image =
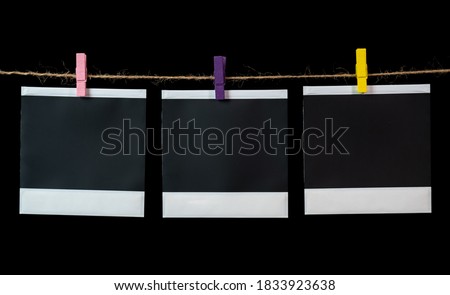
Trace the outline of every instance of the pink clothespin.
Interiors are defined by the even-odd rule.
[[[222,56],[214,56],[214,76],[215,94],[216,100],[224,100],[225,98],[225,75],[226,61],[226,57]]]
[[[82,97],[86,96],[86,91],[87,73],[86,58],[86,54],[84,53],[77,53],[76,56],[76,83],[77,96],[81,96]]]

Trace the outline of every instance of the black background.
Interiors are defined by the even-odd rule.
[[[448,163],[445,140],[447,136],[446,123],[449,76],[401,76],[378,80],[369,78],[369,84],[400,83],[431,83],[433,214],[402,215],[303,216],[303,181],[301,155],[289,159],[289,219],[214,219],[161,219],[161,158],[147,157],[146,218],[126,218],[33,216],[19,215],[19,168],[20,86],[74,86],[73,81],[44,80],[28,77],[0,76],[2,115],[2,192],[0,200],[1,232],[1,257],[0,270],[4,273],[114,273],[119,274],[206,273],[432,273],[445,271],[449,263],[448,226],[450,221],[446,188]],[[75,52],[87,52],[89,73],[211,74],[214,55],[227,55],[227,74],[289,73],[329,73],[354,70],[356,47],[367,47],[369,72],[400,69],[450,67],[450,50],[446,9],[427,2],[417,7],[409,3],[397,10],[378,1],[355,6],[336,2],[333,6],[320,2],[315,5],[298,3],[296,8],[281,3],[259,4],[248,8],[228,2],[197,4],[155,3],[148,7],[139,7],[129,1],[119,4],[105,3],[98,8],[75,2],[66,7],[41,3],[2,7],[0,22],[2,26],[0,68],[6,70],[75,71]],[[90,80],[87,87],[130,88],[144,88],[148,89],[147,126],[159,128],[161,115],[160,89],[213,89],[212,82],[167,82],[156,85],[148,81],[108,81]],[[355,84],[354,80],[309,80],[296,81],[275,81],[228,83],[227,89],[254,88],[289,89],[289,125],[302,131],[302,85],[334,85]]]

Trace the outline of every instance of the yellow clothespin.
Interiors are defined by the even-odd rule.
[[[366,58],[366,49],[364,48],[360,48],[356,50],[356,69],[357,87],[357,91],[360,93],[366,93],[367,91],[367,84],[368,72]]]

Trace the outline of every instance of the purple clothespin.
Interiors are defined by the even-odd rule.
[[[225,98],[225,75],[226,61],[226,57],[222,56],[214,56],[214,76],[215,94],[216,100],[224,100]]]

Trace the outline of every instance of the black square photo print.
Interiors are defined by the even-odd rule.
[[[146,90],[132,89],[87,89],[87,97],[77,97],[75,88],[22,87],[20,182],[20,214],[117,216],[144,217],[145,168]]]
[[[368,93],[358,94],[355,86],[304,87],[304,142],[305,214],[423,213],[431,213],[430,120],[430,85],[380,85],[368,87]]]
[[[285,144],[276,137],[277,133],[287,127],[287,90],[230,90],[225,92],[226,100],[214,100],[214,91],[162,91],[163,125],[163,144],[165,148],[163,158],[163,217],[170,217],[275,218],[287,217],[288,211],[287,174],[287,157],[285,153]]]

